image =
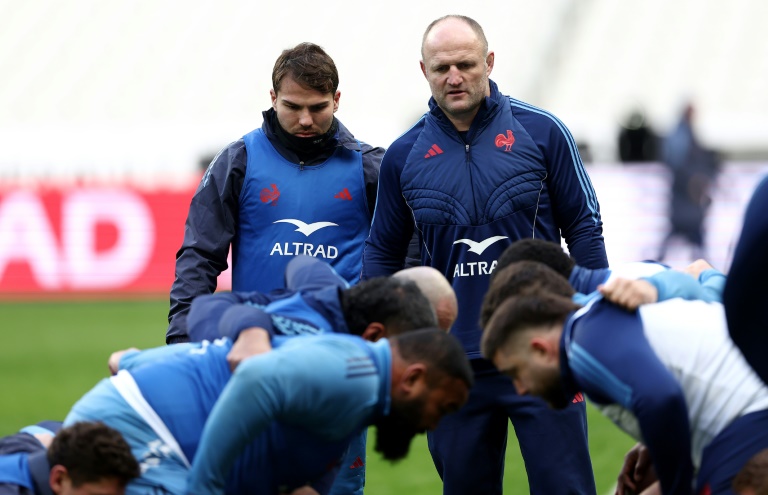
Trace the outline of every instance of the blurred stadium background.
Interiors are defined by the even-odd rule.
[[[580,146],[600,202],[610,263],[654,257],[667,228],[668,170],[660,163],[621,164],[617,146],[618,133],[632,111],[641,110],[649,126],[661,137],[670,131],[686,101],[697,108],[695,128],[703,143],[723,158],[706,222],[707,257],[717,267],[727,272],[745,204],[758,179],[768,172],[768,41],[762,30],[768,18],[768,3],[761,0],[648,0],[640,3],[593,0],[405,2],[297,1],[287,4],[237,0],[206,1],[0,0],[0,324],[6,345],[0,347],[0,388],[6,398],[0,412],[0,434],[8,434],[27,422],[63,416],[72,400],[104,374],[107,353],[119,347],[162,345],[166,326],[167,292],[173,278],[174,254],[181,241],[186,208],[204,167],[221,147],[261,124],[261,111],[268,107],[272,65],[281,50],[302,41],[316,41],[332,55],[340,70],[342,99],[338,116],[359,138],[385,147],[424,112],[430,91],[418,67],[421,36],[429,21],[448,13],[471,15],[483,26],[497,60],[492,77],[505,93],[556,113],[570,128]],[[372,465],[369,493],[376,495],[409,488],[392,480],[424,480],[426,491],[438,485],[423,444],[412,460],[392,468]],[[600,489],[608,491],[629,440],[592,414],[593,450]],[[519,456],[513,444],[506,488],[525,489]],[[673,245],[666,261],[677,267],[693,256],[686,245]],[[229,287],[226,273],[220,287]]]

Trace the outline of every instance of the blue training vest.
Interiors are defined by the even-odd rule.
[[[4,456],[0,456],[0,484],[4,483],[22,486],[30,490],[34,490],[28,462],[28,454],[24,453],[19,453]]]
[[[233,290],[266,292],[284,286],[284,269],[293,256],[303,254],[321,258],[332,265],[339,275],[353,285],[359,280],[364,242],[370,230],[370,215],[368,211],[361,153],[339,146],[334,154],[321,165],[303,166],[286,160],[274,148],[260,128],[244,136],[247,155],[246,173],[240,198],[239,219],[233,250]]]

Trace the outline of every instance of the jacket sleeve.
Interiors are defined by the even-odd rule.
[[[379,276],[387,276],[403,268],[408,249],[414,230],[414,222],[412,214],[403,196],[400,185],[400,174],[407,155],[406,146],[392,146],[383,158],[379,177],[378,192],[370,234],[366,240],[363,257],[362,278],[364,280]]]
[[[235,304],[227,308],[222,314],[218,324],[218,332],[221,337],[227,337],[234,342],[238,339],[239,335],[243,330],[254,327],[262,328],[268,332],[271,337],[275,335],[276,331],[272,323],[272,318],[270,314],[257,307],[245,304]]]
[[[372,217],[376,203],[378,183],[381,162],[386,150],[380,147],[373,147],[361,141],[361,146],[363,153],[363,168],[366,194],[369,213]]]
[[[577,325],[568,353],[568,362],[578,385],[590,397],[599,397],[622,406],[633,413],[638,420],[643,442],[648,448],[664,494],[690,494],[692,490],[693,464],[691,458],[690,426],[686,401],[679,383],[659,359],[644,335],[642,321],[638,315],[627,312],[605,301],[598,301]]]
[[[166,343],[184,342],[188,340],[186,317],[194,297],[214,292],[219,274],[227,268],[227,257],[237,224],[240,193],[243,185],[247,160],[244,141],[240,140],[223,149],[215,158],[205,173],[192,199],[185,226],[183,243],[176,256],[175,280],[170,290],[170,309],[168,317],[169,325],[166,336]]]
[[[768,359],[765,358],[768,347],[768,313],[764,307],[768,299],[768,257],[765,250],[768,245],[768,217],[765,213],[768,208],[768,175],[757,187],[746,209],[743,226],[724,288],[723,301],[730,335],[752,367],[764,381],[768,384]]]
[[[607,268],[608,264],[602,232],[602,221],[598,201],[590,179],[580,157],[575,141],[569,130],[554,116],[539,116],[533,125],[541,129],[540,133],[532,134],[545,155],[548,174],[547,183],[556,223],[568,246],[569,251],[579,265],[588,268]]]
[[[19,432],[0,439],[0,455],[7,455],[19,453],[33,453],[46,449],[42,444],[33,434],[24,432]]]
[[[597,286],[606,282],[611,272],[608,268],[594,269],[585,268],[577,265],[575,265],[569,277],[569,282],[576,291],[585,294],[589,294],[597,290]]]
[[[699,276],[698,280],[702,287],[715,301],[722,302],[724,289],[727,279],[726,275],[716,269],[709,269],[702,272]]]
[[[347,359],[361,357],[362,352],[314,345],[320,341],[310,338],[286,351],[278,347],[270,352],[249,358],[241,363],[217,400],[206,422],[189,476],[188,494],[223,493],[227,474],[244,447],[275,421],[291,426],[300,426],[313,435],[323,432],[330,441],[339,441],[353,433],[368,416],[359,413],[348,416],[348,411],[355,409],[364,410],[363,403],[371,399],[370,387],[359,379],[353,380],[347,378]],[[291,337],[292,342],[303,337]]]
[[[716,275],[717,270],[707,270],[714,273],[707,275],[710,284],[702,283],[685,273],[675,270],[670,269],[658,273],[650,277],[644,279],[656,287],[658,294],[658,302],[665,301],[674,298],[681,298],[687,300],[700,300],[708,302],[722,302],[721,292],[719,292],[715,286],[722,279]]]
[[[220,293],[202,295],[195,298],[192,303],[187,317],[188,337],[193,342],[200,342],[204,340],[212,341],[218,338],[228,336],[227,334],[220,334],[219,329],[220,322],[224,314],[233,306],[264,306],[270,303],[270,298],[266,295],[256,292],[218,292]]]

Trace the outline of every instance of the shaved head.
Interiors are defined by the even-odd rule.
[[[432,267],[424,266],[416,266],[418,267],[407,268],[396,272],[393,277],[409,280],[415,283],[430,302],[434,308],[438,321],[438,326],[442,329],[448,331],[457,317],[458,311],[457,299],[454,290],[442,273]]]
[[[422,59],[424,59],[424,49],[430,34],[437,25],[447,22],[450,23],[464,23],[474,32],[480,45],[483,55],[488,54],[488,44],[487,39],[481,26],[473,19],[469,17],[461,15],[447,15],[433,21],[426,29],[423,35],[422,42]]]

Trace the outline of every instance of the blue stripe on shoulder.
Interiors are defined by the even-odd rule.
[[[593,221],[598,225],[599,219],[598,206],[595,193],[591,182],[578,152],[577,146],[573,137],[568,129],[559,119],[549,112],[521,101],[509,97],[510,103],[512,105],[547,117],[553,121],[564,135],[568,144],[574,167],[582,189],[587,199],[587,204],[592,214]]]
[[[632,391],[631,387],[624,383],[604,366],[590,355],[585,349],[575,343],[571,343],[568,354],[569,363],[575,374],[597,387],[603,393],[617,401],[620,405],[629,410],[631,405]]]

